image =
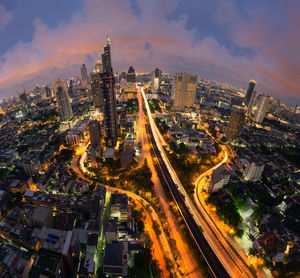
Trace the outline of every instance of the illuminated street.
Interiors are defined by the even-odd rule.
[[[145,200],[139,196],[131,192],[101,184],[101,185],[106,187],[107,191],[110,193],[116,192],[125,194],[131,198],[138,208],[144,208],[145,222],[145,229],[148,233],[153,244],[152,250],[154,258],[158,261],[164,277],[168,277],[169,274],[166,268],[165,256],[167,256],[171,262],[173,262],[175,266],[176,264],[170,248],[167,238],[165,234],[159,217],[151,205]],[[81,158],[85,153],[86,148],[89,143],[89,139],[86,138],[78,148],[81,152],[76,152],[72,161],[72,168],[78,176],[80,178],[89,182],[92,181],[86,177],[82,173],[82,169],[84,169],[84,172],[87,172],[82,162],[80,164],[81,169],[80,170],[78,166],[78,161],[81,161]],[[157,222],[160,227],[161,233],[158,239],[153,229],[153,220]],[[90,175],[94,174],[89,172]]]
[[[201,277],[201,273],[198,267],[197,263],[195,259],[190,252],[189,247],[186,243],[181,231],[172,212],[167,198],[156,171],[153,160],[150,150],[150,145],[147,134],[145,129],[145,125],[143,109],[141,91],[141,87],[138,87],[139,111],[139,116],[138,129],[139,137],[142,147],[142,152],[143,156],[147,158],[147,162],[150,169],[152,173],[152,180],[154,184],[154,188],[156,195],[159,199],[160,205],[164,213],[167,220],[170,235],[176,240],[176,245],[180,255],[180,260],[179,265],[182,273],[183,273],[189,277]]]
[[[220,243],[219,238],[214,235],[206,225],[201,215],[195,207],[192,201],[185,191],[183,186],[178,178],[176,173],[169,161],[167,155],[166,155],[161,143],[160,136],[161,136],[157,128],[155,128],[155,123],[151,114],[151,112],[144,93],[142,88],[142,92],[146,106],[147,111],[153,133],[157,146],[158,147],[166,165],[174,181],[177,185],[181,193],[185,196],[185,200],[190,210],[194,216],[199,225],[203,228],[205,237],[224,266],[227,270],[231,277],[252,277],[252,275],[248,269],[243,263],[238,263],[237,257],[233,251],[230,255],[229,251]],[[227,160],[227,153],[224,159],[220,165]],[[218,164],[216,168],[220,166]]]

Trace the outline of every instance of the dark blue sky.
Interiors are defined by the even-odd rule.
[[[0,0],[0,97],[16,94],[24,85],[28,87],[52,81],[59,77],[66,77],[72,75],[79,75],[79,65],[86,62],[90,70],[100,52],[107,34],[111,36],[112,41],[114,69],[119,71],[126,70],[131,63],[139,71],[151,71],[156,65],[168,72],[186,71],[196,73],[203,77],[232,83],[246,88],[249,79],[257,79],[258,88],[262,93],[266,93],[286,99],[299,97],[299,89],[300,59],[298,53],[300,45],[300,33],[298,28],[300,21],[300,1],[296,0],[225,0],[163,0],[109,0],[53,0],[49,1],[31,0]]]

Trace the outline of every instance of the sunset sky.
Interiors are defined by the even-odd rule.
[[[23,90],[23,84],[27,90],[38,84],[42,85],[61,77],[80,76],[80,64],[86,63],[89,71],[94,66],[97,55],[101,54],[106,35],[110,35],[112,44],[112,59],[114,71],[126,71],[131,64],[139,72],[148,72],[159,66],[164,72],[175,72],[184,71],[198,74],[202,77],[226,82],[246,88],[250,79],[256,79],[258,93],[266,93],[292,104],[299,103],[300,91],[300,0],[294,0],[161,0],[47,0],[0,0],[0,99],[15,94]]]

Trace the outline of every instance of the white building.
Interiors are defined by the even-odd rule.
[[[267,112],[269,109],[271,104],[271,100],[269,96],[265,95],[259,95],[257,98],[257,108],[254,114],[254,121],[258,123],[262,123],[265,117]]]
[[[250,181],[256,181],[260,179],[263,171],[264,169],[264,164],[259,162],[251,162],[246,168],[244,172],[244,176],[245,180]]]
[[[229,181],[230,177],[230,175],[227,169],[223,166],[220,167],[213,171],[211,179],[211,191],[214,192],[219,190],[225,186]]]

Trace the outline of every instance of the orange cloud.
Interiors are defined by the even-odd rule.
[[[248,80],[254,78],[258,80],[258,85],[268,92],[280,93],[284,88],[288,89],[288,94],[297,96],[299,85],[299,57],[293,57],[294,52],[298,45],[292,46],[293,42],[299,43],[299,38],[295,39],[290,35],[297,30],[293,29],[282,35],[283,40],[278,43],[278,35],[272,31],[272,25],[263,21],[264,17],[259,12],[253,11],[254,17],[246,23],[236,12],[233,5],[229,2],[221,8],[231,16],[223,17],[221,13],[217,13],[217,19],[231,29],[236,44],[253,49],[254,53],[253,57],[246,57],[239,55],[232,55],[229,49],[219,44],[214,37],[208,37],[201,39],[197,39],[195,30],[186,30],[187,17],[183,16],[176,20],[168,20],[167,16],[177,5],[177,1],[171,0],[141,0],[136,2],[140,11],[138,16],[132,11],[129,0],[112,0],[108,1],[84,0],[84,7],[82,11],[74,14],[70,22],[60,24],[55,28],[51,29],[39,19],[34,20],[35,33],[31,43],[20,43],[3,55],[0,60],[0,95],[15,94],[17,90],[21,90],[23,83],[34,86],[37,82],[50,82],[59,77],[74,74],[79,74],[79,65],[87,61],[87,55],[91,55],[95,60],[102,50],[106,34],[110,35],[112,40],[112,57],[114,69],[120,69],[124,70],[130,65],[141,71],[150,71],[157,65],[164,70],[174,72],[183,70],[203,74],[209,78],[216,78],[222,81],[235,82],[243,81],[246,86]],[[291,29],[300,19],[295,13],[292,0],[290,23]]]

